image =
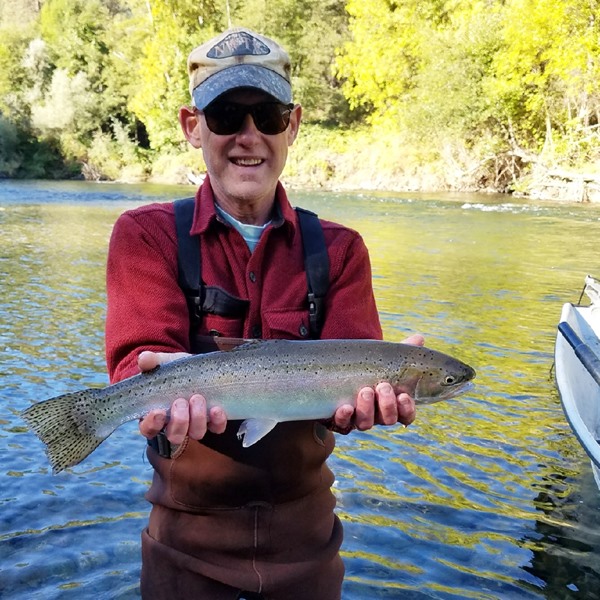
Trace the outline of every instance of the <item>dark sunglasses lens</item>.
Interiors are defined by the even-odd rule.
[[[252,114],[257,129],[264,134],[269,135],[273,135],[281,133],[287,128],[289,124],[291,111],[289,107],[278,104],[258,104],[253,107]]]
[[[241,129],[244,120],[248,110],[241,106],[229,103],[221,103],[206,108],[204,112],[208,128],[214,133],[218,135],[231,135],[237,132]]]
[[[273,135],[281,133],[288,127],[293,106],[276,103],[264,103],[252,105],[244,105],[233,103],[219,103],[204,109],[207,126],[212,132],[218,135],[231,135],[237,133],[242,127],[246,115],[250,113],[257,128],[262,134]]]

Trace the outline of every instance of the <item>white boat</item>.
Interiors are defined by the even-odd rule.
[[[600,490],[600,282],[588,275],[585,279],[585,291],[592,303],[588,306],[576,305],[568,303],[563,306],[555,344],[555,371],[556,381],[565,415],[573,431],[590,458],[596,482]]]

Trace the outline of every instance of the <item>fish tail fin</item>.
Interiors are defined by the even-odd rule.
[[[20,414],[31,429],[46,446],[45,451],[55,474],[80,462],[94,450],[106,437],[99,437],[93,429],[85,421],[84,413],[81,409],[90,404],[97,390],[85,390],[59,396],[34,404]]]

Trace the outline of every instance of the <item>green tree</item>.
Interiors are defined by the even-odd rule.
[[[412,87],[405,95],[401,107],[404,124],[408,124],[417,136],[440,136],[464,140],[468,143],[480,135],[482,130],[487,128],[493,115],[493,109],[484,91],[484,85],[491,72],[493,60],[500,45],[501,6],[485,1],[475,0],[470,2],[464,2],[451,13],[446,13],[446,19],[437,27],[427,31],[428,44],[421,44],[420,68],[412,80]]]
[[[33,28],[16,28],[7,26],[0,28],[0,109],[6,116],[17,119],[24,114],[28,114],[23,102],[23,94],[28,88],[30,83],[27,79],[27,73],[23,63],[30,42],[34,34]]]
[[[3,117],[0,112],[0,177],[10,177],[14,176],[20,166],[22,158],[19,151],[18,142],[18,134],[16,126],[11,122]]]
[[[96,131],[109,129],[114,118],[126,122],[131,119],[127,109],[127,82],[131,76],[131,64],[123,60],[119,45],[127,43],[128,38],[123,35],[123,23],[130,15],[120,3],[107,0],[48,0],[44,3],[40,16],[40,35],[46,44],[49,60],[56,71],[46,80],[44,92],[51,95],[46,100],[47,105],[59,109],[61,96],[66,103],[65,112],[69,113],[73,105],[86,106],[85,117],[65,129],[77,134],[78,142],[87,145]],[[75,98],[68,92],[69,88],[80,97]]]
[[[190,102],[186,60],[191,49],[208,39],[224,26],[224,6],[222,2],[187,0],[148,0],[144,28],[146,40],[137,61],[135,77],[137,85],[129,104],[130,108],[145,125],[149,135],[151,146],[155,149],[181,144],[183,138],[180,132],[177,117],[180,106]]]
[[[505,5],[502,32],[502,45],[494,60],[494,75],[488,82],[486,93],[498,107],[498,115],[507,130],[514,145],[538,151],[544,150],[551,159],[555,148],[557,133],[559,138],[570,137],[573,131],[599,122],[600,94],[600,25],[598,18],[600,4],[594,0],[511,0]]]
[[[446,11],[440,11],[436,1],[408,0],[404,2],[396,2],[388,0],[348,0],[346,8],[350,16],[349,25],[351,39],[342,45],[336,63],[336,74],[343,81],[342,89],[352,108],[363,107],[371,114],[371,121],[385,116],[394,118],[398,116],[401,101],[414,85],[414,80],[421,66],[424,45],[428,40],[428,34]]]

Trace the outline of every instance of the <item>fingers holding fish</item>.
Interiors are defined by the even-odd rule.
[[[148,439],[155,437],[165,426],[167,422],[167,416],[166,411],[159,409],[153,409],[143,418],[139,421],[139,429],[141,434]]]
[[[353,419],[355,410],[351,404],[345,404],[336,409],[334,416],[332,429],[336,432],[346,434],[354,429]]]
[[[424,346],[425,340],[424,336],[420,334],[411,334],[410,336],[402,341],[402,343],[410,345],[419,346]]]
[[[205,398],[198,394],[193,394],[189,401],[184,398],[176,399],[171,406],[168,417],[166,411],[158,409],[153,410],[140,421],[139,428],[143,436],[149,439],[154,437],[164,430],[167,439],[174,445],[182,443],[186,436],[196,440],[202,439],[208,431],[219,434],[225,431],[227,424],[227,417],[222,407],[212,407],[208,412]]]
[[[138,357],[138,366],[141,372],[147,372],[152,370],[159,366],[173,361],[178,359],[191,356],[189,353],[181,352],[170,353],[164,352],[142,351]]]
[[[409,394],[402,392],[397,397],[397,409],[398,417],[397,421],[405,426],[409,425],[416,419],[416,407],[414,399]]]
[[[377,424],[388,425],[395,425],[398,421],[398,407],[396,395],[391,385],[387,382],[381,382],[376,387],[376,398],[375,413],[376,417],[375,421]]]
[[[358,395],[355,408],[349,404],[342,405],[336,410],[333,421],[334,431],[345,434],[355,429],[363,431],[370,429],[375,425],[386,425],[390,426],[399,423],[407,426],[414,421],[416,415],[415,400],[408,394],[403,392],[397,395],[391,385],[386,382],[380,382],[375,389],[368,387],[362,388]]]
[[[372,428],[375,423],[375,391],[370,387],[366,387],[361,389],[358,395],[356,405],[354,423],[357,429],[364,431]]]
[[[227,418],[225,413],[221,407],[216,406],[207,411],[207,402],[204,397],[198,394],[194,394],[190,399],[188,404],[189,410],[188,414],[189,418],[186,423],[185,416],[181,423],[182,429],[177,429],[178,433],[187,425],[188,426],[186,435],[193,439],[199,440],[205,437],[207,431],[219,434],[225,431],[227,424]],[[171,439],[169,430],[167,425],[167,438],[173,443],[180,443]]]
[[[188,433],[190,425],[190,403],[184,398],[178,398],[172,403],[170,411],[170,417],[167,425],[165,429],[165,435],[171,444],[181,444],[184,440]],[[206,410],[204,407],[204,422],[206,422]],[[197,406],[196,411],[200,412]]]
[[[213,433],[219,434],[224,433],[227,425],[227,417],[225,411],[220,407],[212,407],[209,412],[209,419],[207,427]]]
[[[198,394],[193,394],[187,404],[187,411],[183,410],[181,415],[178,416],[182,419],[178,431],[178,438],[180,432],[183,432],[183,436],[188,436],[193,439],[198,440],[202,439],[206,433],[208,424],[208,419],[206,401],[204,397]],[[168,439],[173,443],[181,443],[169,437],[173,434],[169,430],[169,426],[167,426],[166,433]]]
[[[375,424],[389,426],[397,423],[401,423],[406,426],[413,422],[416,416],[416,412],[415,401],[409,394],[402,392],[398,394],[388,382],[380,382],[375,389]]]
[[[387,382],[380,382],[374,390],[370,388],[364,388],[360,391],[357,401],[355,417],[355,424],[356,428],[363,431],[369,429],[375,425],[394,425],[399,422],[406,426],[413,422],[416,416],[415,400],[408,394],[403,392],[397,395],[391,385]]]
[[[173,444],[181,444],[187,436],[198,441],[203,438],[208,430],[214,433],[224,433],[227,423],[227,419],[222,407],[212,407],[208,412],[206,400],[202,395],[194,394],[188,401],[182,398],[175,400],[171,408],[171,416],[165,430],[167,439]]]

